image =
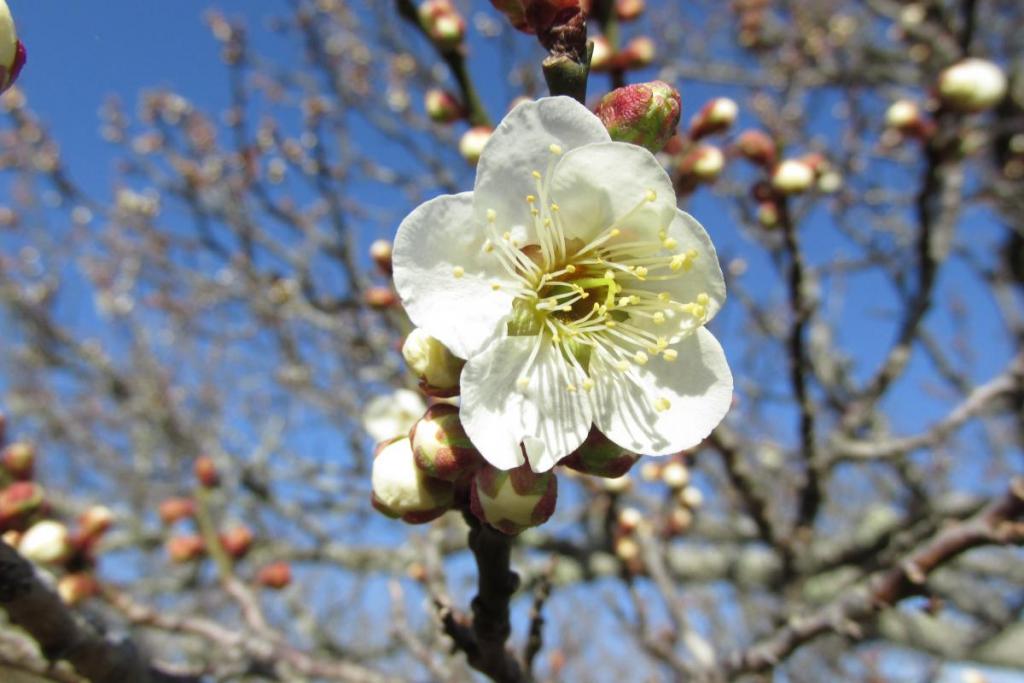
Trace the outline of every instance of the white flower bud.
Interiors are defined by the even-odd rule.
[[[692,485],[688,485],[679,492],[678,497],[678,501],[683,505],[691,509],[699,508],[703,502],[703,494],[699,489]]]
[[[894,101],[888,108],[885,115],[885,122],[887,127],[902,130],[912,127],[920,120],[920,111],[919,106],[915,102],[905,99]]]
[[[1007,79],[1001,68],[992,62],[976,58],[967,58],[948,68],[940,74],[938,90],[943,103],[953,109],[969,112],[978,112],[991,108],[1002,100],[1007,90]]]
[[[458,148],[460,153],[466,161],[471,164],[475,165],[479,159],[487,142],[490,138],[492,134],[492,129],[486,126],[477,126],[467,130],[460,139]]]
[[[794,159],[789,159],[781,162],[772,175],[771,184],[777,190],[785,194],[795,194],[804,192],[811,188],[815,180],[815,174],[811,166],[803,161]]]
[[[679,489],[687,485],[690,480],[689,472],[685,465],[676,461],[668,463],[663,469],[661,475],[662,481],[670,488],[675,489]]]
[[[457,388],[464,361],[455,356],[439,341],[425,332],[422,328],[415,328],[407,337],[402,348],[402,354],[410,369],[431,388],[445,392]]]
[[[399,517],[410,523],[420,523],[435,519],[451,507],[453,500],[453,489],[450,483],[431,478],[417,467],[410,441],[406,436],[383,445],[373,460],[372,475],[373,505],[388,516]]]
[[[64,524],[50,520],[45,520],[36,523],[26,531],[19,541],[18,550],[25,558],[40,564],[58,564],[69,557],[72,550],[68,530]]]
[[[423,414],[427,406],[419,393],[406,389],[399,389],[389,395],[379,396],[371,400],[364,409],[363,418],[364,428],[377,442],[408,434],[413,425]]]
[[[618,516],[618,523],[621,530],[627,533],[636,529],[641,523],[643,518],[642,514],[638,509],[631,507],[625,507],[620,510]]]

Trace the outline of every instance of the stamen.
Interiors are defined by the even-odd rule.
[[[659,412],[664,412],[670,409],[671,405],[670,401],[663,397],[659,397],[654,403],[655,409]]]
[[[462,266],[455,266],[452,270],[452,274],[456,279],[463,277],[465,271]]]

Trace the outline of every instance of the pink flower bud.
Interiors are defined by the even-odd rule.
[[[198,559],[205,555],[206,549],[203,539],[197,535],[186,535],[182,536],[174,536],[167,540],[165,547],[169,557],[174,563],[187,563]]]
[[[616,478],[625,475],[637,461],[640,456],[617,445],[596,429],[592,427],[585,441],[571,454],[559,462],[559,464],[589,475],[610,478]]]
[[[772,173],[771,182],[773,188],[783,194],[797,194],[805,192],[813,186],[815,179],[815,174],[813,169],[810,165],[799,159],[788,159],[781,162]]]
[[[238,525],[220,534],[219,538],[221,545],[227,554],[236,559],[239,559],[245,556],[251,548],[253,541],[253,535],[251,531],[243,525]]]
[[[0,491],[0,529],[17,528],[24,528],[23,524],[31,514],[43,508],[45,503],[45,497],[44,488],[33,482],[16,482]]]
[[[18,39],[15,25],[7,4],[4,0],[0,5],[0,92],[4,91],[14,83],[26,61],[26,51],[24,46]]]
[[[78,522],[81,535],[84,541],[93,541],[106,532],[114,522],[115,518],[114,514],[110,509],[105,506],[99,505],[94,505],[85,510],[79,517]]]
[[[18,546],[18,552],[27,559],[39,564],[60,564],[70,556],[73,550],[70,535],[66,526],[59,522],[51,520],[44,520],[33,525],[21,536]]]
[[[966,112],[980,112],[991,108],[1000,102],[1005,97],[1007,90],[1007,79],[1001,68],[992,62],[976,58],[967,58],[943,70],[939,77],[938,92],[943,105],[951,109]]]
[[[463,41],[465,34],[465,20],[449,0],[426,0],[419,6],[419,17],[421,25],[433,42],[443,51],[450,51],[457,47]]]
[[[61,577],[57,584],[57,593],[65,604],[74,608],[88,598],[96,595],[99,591],[99,585],[92,575],[85,573],[73,573]]]
[[[180,520],[194,516],[196,509],[195,503],[191,498],[173,497],[164,500],[160,503],[158,513],[162,521],[166,525],[170,525]]]
[[[597,107],[596,113],[608,130],[613,140],[633,143],[644,147],[653,152],[660,151],[675,131],[679,121],[681,102],[679,91],[661,80],[647,83],[635,84],[614,90],[603,97]]]
[[[448,404],[436,404],[428,408],[422,419],[417,422],[411,431],[411,441],[416,464],[422,471],[435,478],[451,482],[467,482],[484,461],[466,434],[460,421],[458,408]]]
[[[656,56],[656,47],[654,41],[650,38],[646,36],[639,36],[631,40],[620,53],[619,57],[622,68],[627,69],[638,69],[650,65],[654,60]]]
[[[402,354],[410,369],[419,377],[422,390],[429,395],[440,397],[450,397],[458,394],[460,376],[465,361],[455,356],[439,341],[420,328],[415,328],[407,337],[402,346]]]
[[[746,130],[740,134],[735,143],[735,148],[740,155],[755,164],[766,167],[774,165],[777,153],[777,149],[773,140],[765,132],[754,130]]]
[[[392,244],[389,240],[383,239],[377,239],[370,245],[369,252],[371,258],[377,267],[382,273],[390,275],[392,272]]]
[[[679,163],[679,174],[691,176],[699,182],[710,183],[716,180],[724,169],[725,157],[721,150],[717,147],[709,145],[700,145],[688,153]]]
[[[375,508],[387,516],[415,524],[428,522],[440,516],[453,506],[453,487],[451,483],[431,477],[417,466],[409,437],[401,437],[379,445],[372,466],[372,503]]]
[[[397,295],[392,288],[383,286],[374,286],[366,289],[363,294],[365,303],[371,308],[378,310],[383,310],[394,307],[398,303],[398,299]]]
[[[615,10],[618,20],[625,22],[632,21],[638,18],[644,11],[646,7],[646,0],[616,0],[615,5]]]
[[[477,126],[467,130],[460,139],[458,147],[460,155],[470,164],[474,165],[478,162],[483,150],[493,131],[490,127],[484,126]]]
[[[284,588],[290,584],[292,580],[292,574],[290,566],[287,562],[279,561],[263,566],[258,572],[256,576],[256,583],[265,587],[277,590]]]
[[[622,533],[627,534],[637,529],[643,520],[643,515],[638,509],[631,507],[627,507],[620,510],[617,518],[618,530]]]
[[[738,106],[735,101],[729,98],[721,97],[712,100],[705,104],[702,108],[691,120],[690,131],[690,137],[694,140],[713,134],[723,132],[729,129],[736,120],[738,113]]]
[[[499,470],[487,464],[478,469],[473,479],[470,491],[470,509],[477,518],[506,534],[512,535],[517,534],[528,528],[543,524],[553,514],[557,500],[557,479],[552,472],[534,473],[527,462],[520,467],[506,471]]]
[[[543,34],[556,24],[564,22],[567,18],[579,12],[581,8],[580,0],[491,0],[493,6],[505,15],[513,27],[526,33],[535,34]]]
[[[425,93],[425,109],[429,118],[435,122],[445,124],[450,124],[464,117],[466,112],[457,97],[444,89],[432,88]]]
[[[201,485],[207,488],[215,488],[219,486],[220,482],[220,475],[212,458],[208,456],[204,455],[197,458],[193,467],[195,476]]]
[[[36,448],[28,442],[15,442],[6,446],[0,453],[0,466],[14,478],[20,480],[32,479],[36,457]]]

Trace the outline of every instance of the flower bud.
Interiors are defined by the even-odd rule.
[[[416,465],[429,476],[449,482],[464,482],[471,478],[477,469],[484,461],[466,434],[459,418],[459,409],[449,404],[435,404],[428,409],[422,418],[414,426],[410,435]]]
[[[756,130],[746,130],[740,134],[735,143],[735,147],[739,154],[751,162],[764,167],[770,167],[775,163],[777,152],[776,144],[766,133]]]
[[[73,551],[70,535],[66,526],[59,522],[51,520],[43,520],[33,525],[21,536],[18,546],[18,552],[27,559],[39,564],[59,564],[68,558]]]
[[[773,200],[761,201],[758,206],[757,217],[761,226],[767,229],[771,229],[777,227],[779,222],[779,208],[777,203]]]
[[[640,475],[641,479],[647,482],[653,482],[660,479],[661,465],[654,462],[647,462],[640,468]]]
[[[642,513],[634,507],[627,507],[620,510],[617,519],[619,530],[623,533],[630,533],[638,528],[643,519]]]
[[[689,176],[702,183],[710,183],[716,180],[724,169],[725,157],[720,148],[710,145],[700,145],[685,155],[679,164],[679,173],[684,176]]]
[[[425,95],[425,109],[428,116],[434,122],[445,124],[450,124],[462,118],[465,114],[464,108],[455,95],[445,90],[437,88],[430,88]]]
[[[629,490],[632,486],[632,480],[628,472],[622,476],[611,478],[604,478],[601,483],[604,490],[612,494],[620,494]]]
[[[524,0],[491,0],[492,5],[500,12],[504,14],[512,26],[518,30],[528,33],[532,33],[533,31],[526,17],[526,9],[524,4]]]
[[[239,559],[245,556],[251,548],[253,540],[253,535],[251,531],[243,525],[239,525],[219,534],[219,540],[226,553],[235,559]]]
[[[843,176],[837,171],[829,169],[823,172],[819,175],[817,185],[818,190],[825,194],[831,194],[840,190],[843,185]]]
[[[437,47],[443,51],[451,51],[461,43],[465,35],[465,20],[449,0],[425,0],[419,7],[419,15],[420,23],[424,30]]]
[[[94,505],[85,510],[78,518],[79,529],[82,537],[86,540],[94,540],[106,532],[114,522],[115,518],[114,514],[108,507],[101,505]]]
[[[13,527],[22,528],[26,518],[43,507],[45,502],[44,488],[33,482],[16,482],[0,491],[0,530]]]
[[[774,171],[771,178],[772,187],[783,194],[796,194],[805,192],[813,186],[815,179],[815,174],[813,168],[802,160],[794,159],[788,159],[781,162]]]
[[[0,464],[7,473],[14,478],[20,480],[32,479],[36,457],[36,448],[29,442],[14,442],[5,446],[0,454]]]
[[[885,123],[887,127],[896,129],[902,132],[914,129],[918,124],[921,114],[919,106],[911,100],[904,99],[893,102],[887,109],[885,115]]]
[[[614,60],[614,54],[608,41],[604,36],[599,35],[592,38],[593,48],[591,55],[590,68],[592,72],[598,73],[606,71],[611,68]]]
[[[180,520],[194,516],[196,509],[195,503],[191,498],[177,497],[174,497],[163,500],[159,505],[158,512],[162,522],[166,525],[170,525]]]
[[[634,539],[628,536],[624,536],[617,539],[614,543],[614,550],[615,554],[621,561],[629,566],[632,571],[636,571],[640,565],[640,561],[641,549],[639,543]]]
[[[680,504],[692,510],[700,507],[703,502],[703,494],[699,489],[692,485],[688,485],[679,492],[677,498]]]
[[[694,140],[713,134],[723,132],[732,126],[738,116],[738,104],[730,98],[720,97],[707,102],[691,121],[689,136]]]
[[[938,92],[943,104],[952,109],[965,112],[980,112],[995,106],[1003,99],[1007,91],[1007,79],[1001,68],[992,62],[976,58],[967,58],[943,70],[939,77]]]
[[[203,455],[197,458],[194,464],[194,473],[196,478],[201,485],[207,488],[215,488],[219,486],[220,482],[220,475],[214,462],[210,456]]]
[[[417,466],[409,437],[401,437],[380,445],[373,461],[372,474],[372,502],[375,508],[389,517],[398,518],[409,523],[424,523],[435,519],[451,508],[453,501],[453,488],[451,483],[431,477]]]
[[[0,0],[0,92],[4,91],[14,83],[26,61],[26,52],[24,46],[18,39],[14,22],[8,6],[5,0]]]
[[[660,151],[675,131],[679,121],[681,105],[680,92],[663,81],[652,81],[619,88],[605,95],[597,106],[596,114],[605,126],[613,140],[641,145],[652,152]]]
[[[261,567],[256,576],[256,584],[277,590],[284,588],[290,584],[292,579],[292,574],[290,566],[287,562],[279,561]]]
[[[88,598],[96,595],[99,591],[99,586],[96,580],[92,575],[85,573],[73,573],[61,577],[57,584],[57,593],[65,604],[71,607],[75,607]]]
[[[460,155],[470,164],[474,166],[478,162],[483,150],[493,131],[489,126],[476,126],[467,130],[460,139],[458,147]]]
[[[174,563],[187,563],[201,558],[206,552],[205,544],[202,538],[197,535],[186,535],[182,536],[174,536],[167,540],[165,547],[169,557]]]
[[[557,478],[552,472],[536,473],[531,470],[529,463],[525,463],[521,466],[505,472],[487,464],[478,469],[473,479],[470,491],[470,508],[477,518],[506,534],[513,535],[531,527],[537,526],[548,520],[553,513],[557,502]]]
[[[692,526],[693,520],[693,513],[687,508],[678,507],[672,509],[666,521],[666,531],[668,535],[677,535],[685,533]]]
[[[392,272],[392,245],[391,241],[384,239],[377,239],[370,245],[369,252],[371,258],[377,267],[382,273],[390,275]]]
[[[364,292],[364,302],[371,308],[378,310],[384,310],[393,307],[398,304],[398,299],[397,295],[391,287],[379,286],[368,287]]]
[[[661,479],[670,489],[681,489],[689,483],[690,477],[688,469],[681,462],[675,461],[671,461],[665,465],[661,473]]]
[[[618,20],[625,22],[632,21],[638,18],[644,11],[646,7],[646,0],[616,0],[615,5],[615,10]]]
[[[365,407],[362,418],[364,429],[378,442],[387,441],[399,436],[407,436],[415,423],[423,414],[427,407],[422,397],[418,392],[407,389],[398,389],[388,395],[384,395],[373,398]]]
[[[427,333],[421,328],[415,328],[407,337],[402,348],[402,354],[409,367],[421,379],[421,388],[431,396],[452,396],[458,393],[460,375],[465,361],[455,356],[438,340]]]
[[[618,57],[619,64],[625,69],[637,69],[645,67],[649,65],[654,61],[656,54],[656,47],[654,41],[650,38],[646,36],[640,36],[633,39],[627,44]]]
[[[617,445],[596,429],[592,427],[585,441],[572,453],[563,459],[559,464],[589,475],[610,478],[616,478],[625,475],[637,461],[640,456]]]

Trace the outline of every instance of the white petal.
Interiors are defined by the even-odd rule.
[[[553,171],[550,193],[552,201],[558,204],[563,221],[570,237],[579,237],[587,242],[609,226],[616,225],[625,233],[621,240],[626,240],[631,231],[641,238],[656,238],[658,233],[669,225],[676,210],[676,197],[670,178],[652,154],[642,147],[621,142],[609,142],[588,145],[566,153]],[[653,202],[646,199],[652,191],[654,196]]]
[[[502,332],[502,320],[511,310],[512,295],[507,288],[513,281],[499,266],[495,255],[482,252],[485,239],[483,225],[473,218],[471,192],[437,197],[417,207],[399,226],[393,249],[394,284],[411,321],[447,346],[458,357],[467,358]],[[497,291],[491,286],[496,283],[503,287]]]
[[[712,334],[702,327],[676,344],[678,359],[670,363],[659,357],[653,358],[643,367],[634,366],[628,371],[637,381],[628,381],[621,372],[611,367],[596,353],[591,360],[591,376],[595,382],[595,422],[599,430],[617,444],[632,451],[656,455],[670,454],[697,445],[718,425],[731,405],[733,381],[723,350]]]
[[[570,97],[554,97],[521,104],[508,113],[495,130],[484,150],[478,165],[474,193],[477,215],[482,218],[490,208],[495,211],[498,226],[503,230],[512,230],[515,226],[526,224],[529,218],[529,207],[525,201],[526,195],[537,194],[532,171],[544,173],[550,162],[558,158],[551,152],[551,145],[557,145],[563,153],[583,145],[611,140],[608,133],[598,118],[584,106]]]
[[[515,336],[501,340],[468,361],[462,372],[460,417],[467,434],[486,460],[499,469],[511,469],[524,463],[520,443],[525,446],[532,469],[538,472],[547,471],[581,444],[589,432],[593,411],[589,396],[582,388],[583,374],[568,363],[551,343],[534,336]],[[534,346],[538,343],[542,345],[532,365],[526,370],[525,365]],[[519,387],[518,382],[524,375],[530,378],[525,390]],[[570,383],[579,388],[574,393],[567,388]]]
[[[391,394],[378,396],[368,402],[363,413],[363,427],[377,441],[382,441],[407,434],[415,422],[421,418],[426,409],[426,404],[419,393],[406,389],[399,389]]]

